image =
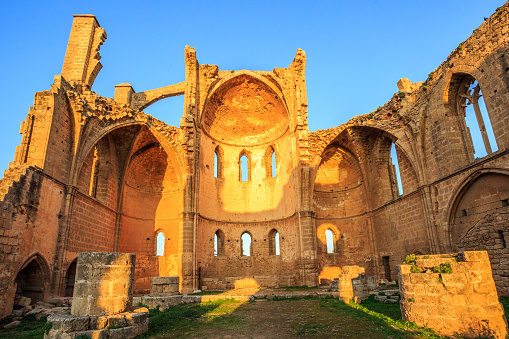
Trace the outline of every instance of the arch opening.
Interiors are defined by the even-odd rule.
[[[160,232],[157,232],[156,241],[156,256],[164,256],[165,254],[165,236],[163,232],[162,231],[158,231]]]
[[[269,255],[276,255],[276,256],[280,255],[280,236],[278,231],[274,229],[270,231],[269,236]]]
[[[217,230],[214,235],[214,256],[216,257],[223,256],[224,254],[224,234],[221,230]]]
[[[395,186],[395,190],[396,196],[398,196],[404,193],[403,188],[402,180],[401,178],[399,161],[398,160],[398,156],[396,148],[395,143],[392,143],[390,155],[390,163],[389,161],[390,172],[394,178],[392,178],[395,183],[394,188]]]
[[[251,256],[252,252],[252,238],[250,234],[246,232],[244,232],[241,236],[241,256]]]
[[[469,231],[476,224],[485,217],[494,213],[509,213],[509,206],[506,201],[509,197],[509,176],[505,173],[488,172],[486,173],[478,174],[464,184],[454,199],[450,213],[450,238],[452,250],[456,250],[459,242]],[[500,238],[496,230],[492,230],[493,238]]]
[[[473,78],[467,78],[463,85],[465,93],[459,92],[460,109],[464,109],[464,117],[466,125],[470,134],[473,145],[475,158],[481,158],[498,150],[493,130],[480,87],[479,83]]]
[[[77,264],[77,260],[74,260],[69,266],[66,273],[65,280],[65,297],[72,297],[74,289],[76,273]]]
[[[272,153],[271,165],[272,163],[272,176],[274,179],[277,175],[276,157],[276,153],[274,150]]]
[[[250,159],[247,154],[248,153],[243,152],[240,154],[239,163],[239,180],[242,181],[250,181]]]
[[[336,253],[335,239],[334,232],[329,228],[325,231],[326,245],[327,249],[327,253]]]
[[[15,278],[16,290],[16,296],[23,296],[31,299],[31,305],[35,304],[39,301],[43,301],[45,294],[45,284],[48,274],[46,265],[44,265],[43,259],[37,257],[33,259],[19,271]]]

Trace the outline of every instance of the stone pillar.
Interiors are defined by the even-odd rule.
[[[77,316],[96,316],[117,314],[132,311],[132,306],[135,263],[135,254],[117,253],[88,252],[86,253],[79,253],[77,264],[76,279],[71,310],[71,314]]]
[[[74,15],[74,19],[69,40],[62,70],[62,76],[70,83],[77,83],[83,85],[88,89],[90,89],[97,75],[102,67],[100,61],[99,49],[106,38],[106,34],[105,30],[101,28],[95,16],[91,15]]]
[[[301,178],[301,209],[298,213],[301,233],[301,257],[300,266],[302,278],[302,284],[309,286],[316,286],[318,282],[318,268],[316,254],[316,232],[312,200],[312,193],[311,172],[310,167],[302,167]]]

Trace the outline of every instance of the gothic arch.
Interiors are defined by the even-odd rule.
[[[28,297],[32,299],[32,304],[44,300],[48,293],[47,287],[50,281],[50,269],[48,264],[44,257],[39,253],[35,253],[27,258],[17,271],[14,282],[16,285],[16,294]]]
[[[177,176],[181,185],[182,185],[182,174],[185,168],[181,154],[177,146],[173,144],[174,139],[169,139],[156,129],[154,125],[146,122],[147,121],[124,121],[117,124],[111,125],[102,129],[95,135],[91,138],[85,141],[83,139],[80,143],[81,145],[77,154],[73,161],[72,169],[70,177],[70,181],[72,185],[76,185],[80,171],[87,156],[94,146],[104,137],[110,133],[121,128],[132,126],[145,126],[154,136],[157,139],[168,155],[172,157],[173,163],[175,163],[178,174]],[[177,135],[172,137],[175,138],[179,136]]]
[[[273,84],[257,75],[253,75],[246,71],[232,77],[220,81],[215,89],[210,92],[205,101],[199,122],[202,132],[217,143],[234,146],[249,147],[269,144],[280,138],[288,132],[291,121],[289,111],[283,95]]]
[[[274,91],[283,102],[285,106],[287,112],[289,112],[288,105],[285,98],[284,94],[279,86],[263,77],[252,71],[246,70],[240,70],[227,74],[220,80],[210,86],[207,93],[207,97],[205,101],[201,115],[202,117],[209,102],[216,92],[220,90],[229,82],[235,79],[235,78],[244,76],[253,78],[253,79],[262,83],[270,87],[272,91]]]
[[[453,192],[449,201],[447,210],[445,214],[447,222],[446,237],[447,247],[450,251],[455,249],[457,240],[455,234],[455,220],[458,210],[459,205],[471,186],[475,184],[481,177],[491,175],[503,175],[509,182],[509,170],[500,168],[483,168],[472,173],[462,180]],[[482,215],[478,218],[481,219]]]

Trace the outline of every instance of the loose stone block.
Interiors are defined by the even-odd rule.
[[[179,276],[173,277],[151,277],[151,286],[150,295],[156,296],[173,295],[179,293]]]

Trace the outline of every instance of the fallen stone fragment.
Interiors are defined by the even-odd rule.
[[[16,327],[20,325],[21,323],[21,321],[17,320],[19,321],[14,321],[4,326],[4,329],[11,329]]]

